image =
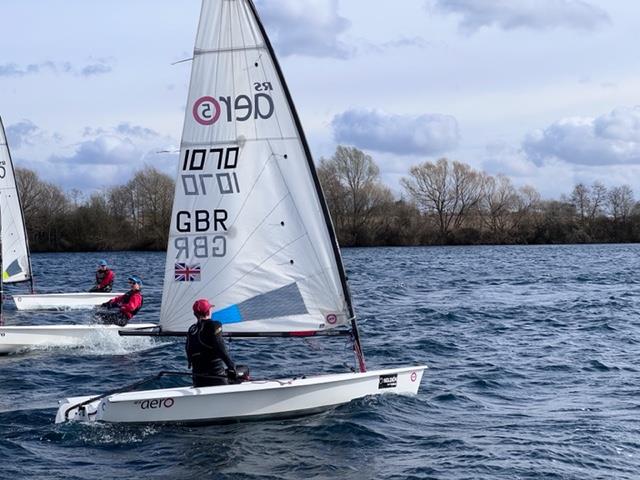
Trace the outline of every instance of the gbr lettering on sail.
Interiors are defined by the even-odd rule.
[[[237,171],[239,152],[239,146],[216,146],[208,148],[186,148],[181,161],[177,192],[182,194],[185,198],[195,200],[186,203],[197,206],[192,209],[179,209],[173,218],[175,231],[174,244],[177,259],[202,259],[212,257],[224,257],[227,252],[228,211],[223,208],[198,208],[202,205],[210,205],[215,202],[205,202],[205,197],[213,198],[219,195],[236,195],[240,193],[240,181]],[[254,91],[252,96],[244,94],[238,95],[234,98],[230,96],[202,96],[195,101],[192,108],[192,114],[195,121],[206,128],[221,122],[240,122],[265,120],[271,118],[274,112],[274,104],[271,94],[273,88],[270,82],[257,82],[253,85]]]

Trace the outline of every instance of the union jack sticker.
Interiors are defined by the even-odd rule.
[[[174,276],[175,281],[185,282],[200,281],[201,279],[201,268],[200,264],[187,265],[186,263],[175,263]]]

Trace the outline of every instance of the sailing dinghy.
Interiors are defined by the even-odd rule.
[[[30,257],[24,220],[17,190],[14,171],[3,124],[0,117],[0,234],[2,273],[1,283],[15,283],[29,280],[33,282]],[[83,345],[95,338],[96,334],[110,334],[117,336],[120,330],[155,327],[155,324],[130,324],[124,327],[97,325],[53,325],[31,326],[0,326],[0,354],[13,353],[35,347],[70,346],[78,346]],[[14,295],[14,301],[18,310],[62,308],[90,308],[96,304],[100,304],[120,294],[116,293],[70,293],[68,294],[44,294]],[[0,315],[2,311],[2,288],[0,288]]]
[[[124,294],[121,292],[111,292],[107,293],[99,292],[77,292],[75,293],[54,293],[32,294],[14,294],[12,297],[18,310],[64,310],[87,309],[100,305],[115,297]]]
[[[34,289],[30,254],[22,207],[17,189],[15,174],[2,119],[0,117],[0,209],[2,240],[2,252],[3,266],[2,275],[4,283],[15,283],[27,281],[31,282],[31,294],[21,294],[13,296],[16,307],[19,310],[66,309],[91,308],[123,293],[97,293],[81,292],[75,293],[35,294]]]
[[[425,366],[366,371],[353,309],[337,241],[304,134],[277,60],[251,0],[203,0],[194,56],[172,216],[165,271],[159,335],[184,335],[194,320],[190,309],[196,298],[210,298],[218,308],[212,316],[224,324],[225,335],[250,337],[271,336],[351,335],[360,372],[245,382],[240,384],[194,388],[184,387],[139,391],[142,384],[165,375],[184,375],[184,372],[165,372],[111,393],[68,398],[61,402],[55,421],[100,421],[122,423],[185,422],[202,423],[304,414],[332,407],[361,397],[383,393],[417,393]]]

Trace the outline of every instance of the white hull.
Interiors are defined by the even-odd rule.
[[[417,366],[357,373],[333,374],[307,378],[260,381],[249,381],[241,384],[198,388],[186,387],[129,392],[110,395],[79,408],[75,405],[93,398],[92,396],[74,397],[61,401],[56,417],[56,424],[68,421],[131,423],[206,423],[301,415],[314,412],[340,405],[365,396],[385,393],[406,394],[417,394],[425,366]]]
[[[31,294],[19,295],[13,295],[14,302],[18,310],[42,310],[51,309],[55,310],[76,309],[88,309],[106,302],[111,299],[124,294],[119,292],[99,293],[78,292],[80,293]]]
[[[81,346],[93,339],[97,335],[112,335],[117,336],[119,330],[130,330],[150,328],[158,326],[154,324],[131,323],[125,327],[121,327],[113,325],[54,325],[32,326],[0,326],[0,354],[6,354],[41,347],[58,347]]]

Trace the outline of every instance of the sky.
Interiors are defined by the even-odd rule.
[[[547,199],[569,194],[577,183],[603,182],[607,187],[628,184],[640,199],[640,57],[637,38],[640,27],[640,1],[621,0],[256,0],[256,5],[274,45],[316,161],[332,156],[337,145],[353,145],[369,153],[380,168],[382,181],[401,195],[400,181],[413,165],[448,157],[493,175],[506,174],[517,186],[532,185]],[[86,193],[125,183],[139,169],[149,164],[175,177],[190,71],[191,58],[201,0],[0,0],[0,111],[7,133],[15,165],[35,170],[42,178],[67,190],[78,189]]]

